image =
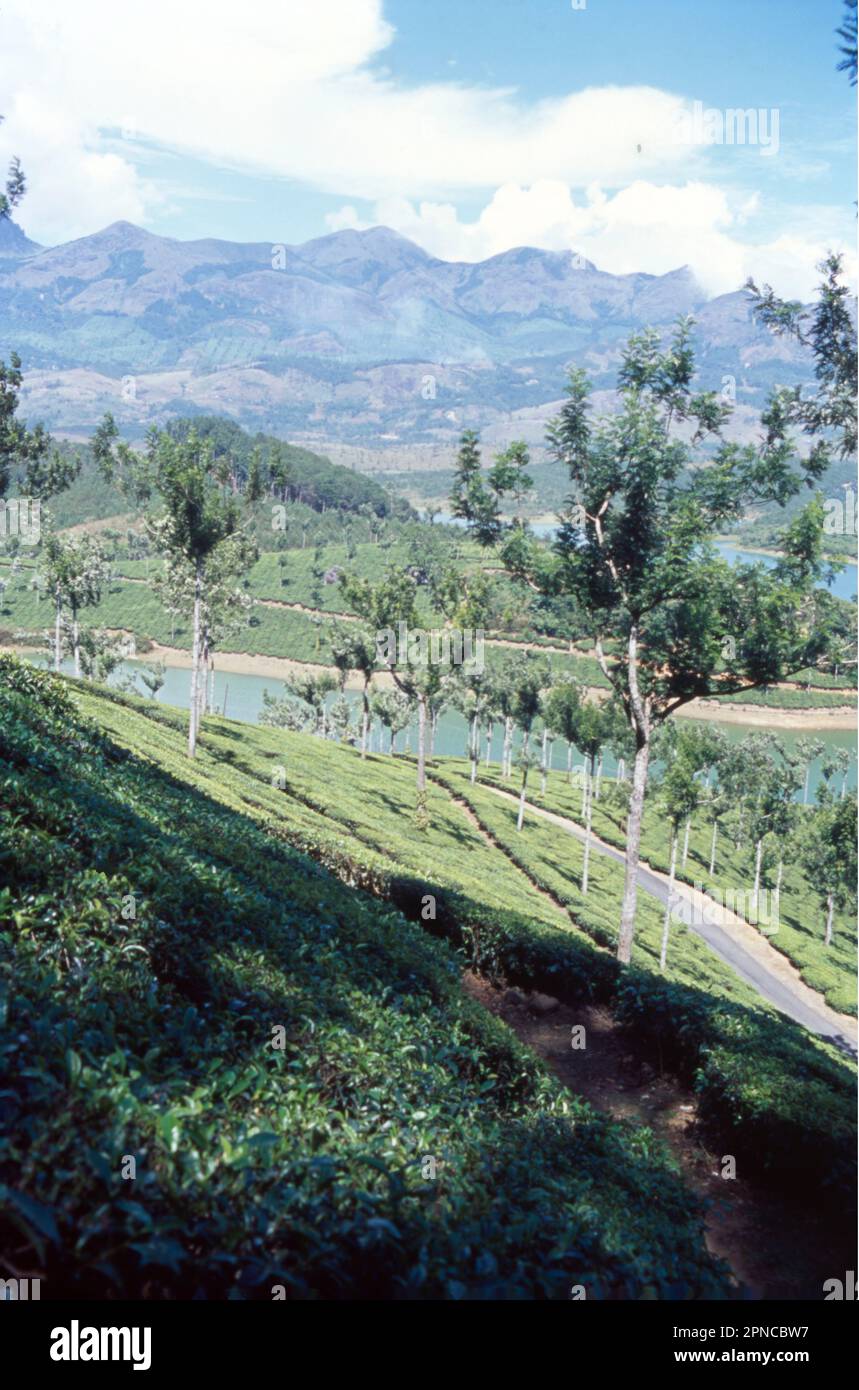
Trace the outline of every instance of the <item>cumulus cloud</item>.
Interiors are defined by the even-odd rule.
[[[478,88],[452,81],[406,87],[372,65],[394,36],[379,0],[243,0],[137,0],[79,0],[62,7],[53,0],[4,0],[0,80],[9,119],[3,139],[25,152],[34,178],[47,188],[29,215],[42,221],[50,195],[44,175],[54,171],[39,130],[49,128],[57,157],[66,157],[80,180],[81,209],[59,194],[54,202],[80,221],[99,205],[111,177],[123,201],[120,216],[133,201],[134,163],[119,143],[102,163],[86,163],[85,157],[103,153],[106,133],[125,131],[143,140],[239,169],[291,177],[323,190],[359,198],[449,196],[477,188],[491,189],[506,182],[553,178],[581,186],[597,176],[621,183],[641,172],[680,167],[691,154],[675,140],[680,97],[645,87],[587,89],[556,99],[527,103],[510,90]],[[143,203],[155,193],[140,182],[136,196]]]
[[[822,242],[809,235],[784,236],[758,244],[741,240],[737,235],[759,207],[756,196],[731,198],[722,188],[694,180],[679,186],[637,180],[610,196],[599,184],[591,184],[580,201],[561,181],[543,180],[526,187],[509,182],[498,189],[473,221],[461,220],[454,204],[393,198],[378,200],[369,219],[360,217],[352,204],[327,217],[330,230],[386,224],[443,259],[477,261],[522,245],[579,252],[603,270],[619,275],[641,270],[658,275],[688,264],[709,294],[736,291],[750,274],[777,284],[782,293],[805,298],[817,281],[816,262],[820,259]],[[855,257],[848,252],[847,265],[855,271]]]

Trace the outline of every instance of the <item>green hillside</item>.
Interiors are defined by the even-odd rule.
[[[0,726],[2,993],[0,1045],[6,1066],[0,1168],[1,1242],[46,1279],[49,1293],[270,1298],[277,1284],[291,1297],[553,1298],[582,1282],[593,1297],[720,1296],[725,1276],[702,1248],[700,1212],[649,1135],[608,1121],[568,1095],[503,1027],[460,994],[456,957],[390,906],[345,885],[300,847],[323,821],[296,801],[287,828],[272,817],[265,783],[208,753],[186,781],[171,727],[3,658]],[[325,851],[347,858],[350,844],[331,824]],[[123,727],[123,739],[101,732],[78,707]],[[238,754],[242,732],[225,724],[220,737]],[[135,1180],[121,1177],[123,1155],[136,1158]],[[365,874],[384,863],[367,848]]]
[[[615,866],[599,863],[587,905],[557,879],[555,904],[536,889],[534,866],[570,855],[564,832],[529,826],[519,863],[502,802],[487,788],[471,789],[472,815],[465,814],[457,761],[436,766],[429,796],[430,830],[415,831],[413,765],[307,737],[207,718],[198,759],[187,762],[181,712],[54,677],[0,657],[0,861],[0,1042],[9,1079],[0,1099],[0,1237],[58,1293],[269,1298],[275,1284],[294,1297],[565,1298],[577,1283],[592,1297],[720,1297],[726,1276],[703,1249],[700,1210],[653,1136],[598,1114],[552,1079],[507,1029],[461,994],[461,964],[565,999],[604,1002],[635,1044],[695,1083],[701,1120],[771,1186],[840,1201],[849,1190],[854,1134],[851,1067],[759,1001],[690,934],[677,930],[667,980],[653,970],[658,911],[644,907],[633,966],[623,972],[610,952],[617,888]],[[123,1156],[136,1158],[136,1178],[122,1177]]]

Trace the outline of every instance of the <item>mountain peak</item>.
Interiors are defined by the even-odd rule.
[[[397,232],[382,225],[364,229],[347,228],[306,242],[297,248],[303,258],[319,265],[333,266],[348,262],[365,263],[369,261],[382,264],[393,270],[429,263],[433,259],[420,247]]]
[[[21,227],[9,217],[3,216],[0,220],[0,256],[5,258],[29,256],[34,254],[43,249],[39,244],[28,238]]]

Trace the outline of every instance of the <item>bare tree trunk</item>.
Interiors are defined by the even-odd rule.
[[[55,597],[55,639],[54,670],[59,673],[61,666],[61,630],[62,608],[62,599],[58,590]]]
[[[521,833],[524,820],[526,789],[528,773],[528,748],[530,735],[527,730],[523,736],[522,753],[523,761],[522,778],[516,830]]]
[[[581,887],[582,894],[586,895],[588,891],[589,865],[591,838],[592,808],[592,788],[594,759],[592,754],[585,764],[585,786],[586,790],[585,803],[585,838]]]
[[[494,729],[494,722],[490,720],[487,727],[486,736],[485,767],[491,766],[491,755],[492,741]]]
[[[81,674],[80,645],[80,634],[77,605],[72,604],[72,638],[74,662],[74,674],[76,678],[80,678]]]
[[[626,768],[625,763],[625,759],[621,758],[618,763],[616,779],[619,783],[625,782],[626,778],[625,772]]]
[[[664,915],[660,957],[660,970],[664,973],[666,966],[670,919],[672,909],[676,867],[678,837],[676,827],[673,827],[669,876],[669,892]]]
[[[825,937],[825,945],[828,946],[831,944],[833,932],[834,904],[834,892],[830,891],[827,895],[827,915]]]
[[[755,870],[753,894],[753,899],[756,904],[759,895],[761,875],[762,854],[763,846],[763,838],[761,837],[756,841],[755,866]]]
[[[710,855],[709,876],[712,878],[714,871],[716,853],[717,835],[717,822],[714,818],[712,825],[711,850]]]
[[[197,721],[201,631],[202,585],[202,576],[199,564],[196,566],[193,614],[192,662],[191,675],[188,755],[195,757],[198,730]]]
[[[363,708],[361,742],[361,758],[366,760],[367,752],[370,715],[369,708],[369,704],[365,686],[363,693],[362,691]]]
[[[683,848],[682,855],[681,866],[685,868],[687,860],[688,854],[690,831],[691,821],[691,817],[687,817],[685,825]]]
[[[207,711],[207,691],[209,660],[208,630],[204,627],[201,639],[200,674],[198,685],[198,698],[197,721],[198,732],[202,724],[203,719]]]
[[[596,776],[594,790],[594,798],[597,802],[600,798],[600,789],[602,776],[603,760],[603,755],[600,751],[596,772]]]
[[[417,757],[417,792],[423,792],[426,788],[426,699],[420,694],[417,698],[417,736],[418,740]]]
[[[634,934],[637,899],[637,877],[639,865],[642,822],[650,749],[649,731],[637,730],[637,746],[633,770],[632,787],[627,825],[626,848],[625,884],[617,953],[618,960],[629,964]]]
[[[470,780],[471,784],[476,783],[478,761],[479,757],[479,734],[478,717],[475,713],[471,726],[471,731],[469,749],[470,763],[471,761]]]
[[[782,854],[780,854],[778,865],[776,883],[773,899],[773,906],[770,915],[770,927],[777,927],[779,923],[780,899],[780,895],[783,876],[784,863]]]
[[[512,774],[512,744],[513,720],[511,716],[507,716],[505,720],[504,731],[504,742],[502,758],[502,774],[505,778],[509,778]]]
[[[541,760],[541,797],[545,798],[546,793],[547,773],[548,731],[544,728],[542,737]]]

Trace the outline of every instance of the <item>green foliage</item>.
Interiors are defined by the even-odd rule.
[[[219,751],[181,765],[184,719],[144,701],[92,694],[5,657],[0,658],[0,849],[5,885],[0,896],[0,1042],[7,1082],[0,1100],[0,1240],[47,1282],[54,1296],[269,1298],[275,1284],[295,1298],[567,1298],[572,1283],[585,1283],[590,1297],[720,1297],[727,1291],[722,1271],[703,1249],[700,1212],[651,1136],[597,1114],[563,1090],[500,1024],[461,995],[453,956],[388,905],[339,880],[362,872],[351,851],[356,841],[264,774],[271,762],[313,745],[321,766],[362,768],[352,751],[265,731],[213,721]],[[134,1182],[120,1177],[123,1154],[137,1159]],[[311,846],[338,867],[339,877],[305,853]],[[78,703],[97,716],[104,734],[73,708]],[[259,759],[260,772],[240,768],[246,757]]]
[[[196,416],[192,419],[179,419],[170,423],[167,430],[176,440],[184,440],[192,432],[210,443],[215,459],[228,460],[231,472],[242,491],[253,474],[252,501],[266,495],[287,502],[303,502],[316,511],[326,507],[354,511],[366,506],[381,517],[395,510],[408,515],[409,509],[401,505],[394,509],[388,494],[378,484],[366,477],[299,446],[286,444],[275,437],[263,434],[250,435],[234,422],[219,416]]]

